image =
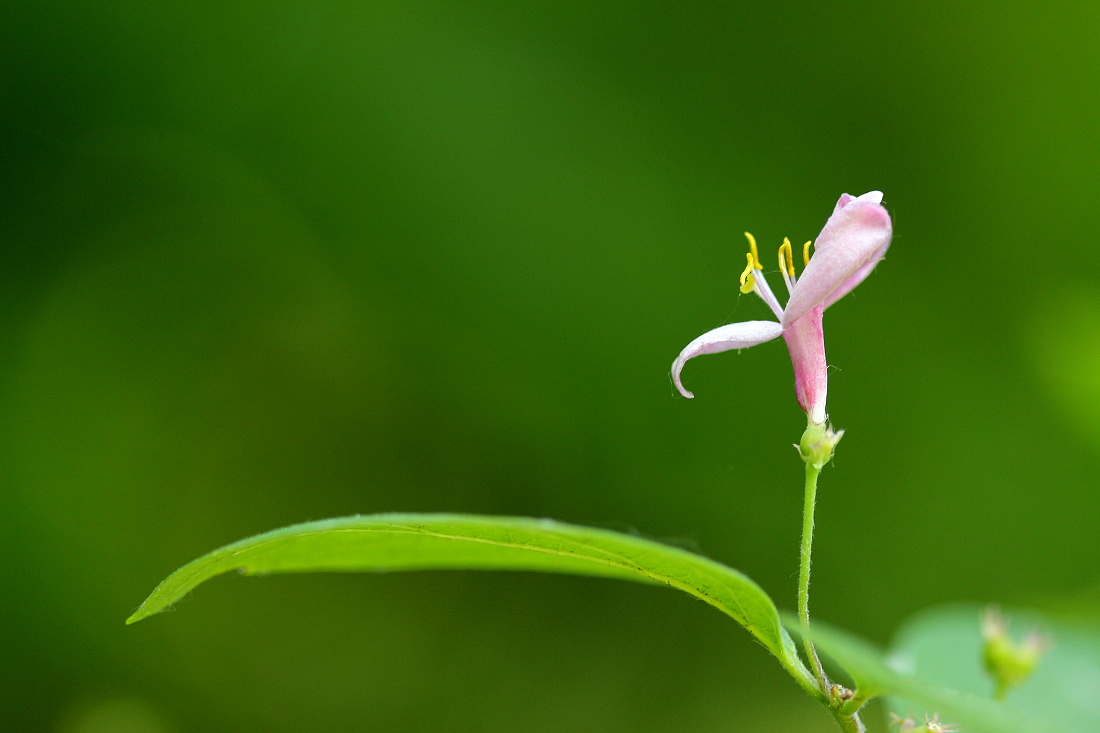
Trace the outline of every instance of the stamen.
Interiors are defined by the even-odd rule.
[[[750,293],[755,289],[756,285],[753,271],[755,266],[754,263],[753,253],[746,253],[747,265],[745,269],[740,276],[740,292],[744,294]]]
[[[807,241],[803,246],[803,253],[804,265],[808,266],[811,257],[810,252],[810,247],[813,241]]]
[[[756,240],[752,234],[748,232],[743,232],[749,242],[754,269],[762,270],[762,266],[761,266],[758,253]]]
[[[779,250],[779,257],[780,271],[793,278],[796,275],[793,263],[793,253],[789,238],[784,238],[784,241]]]
[[[767,305],[777,318],[781,321],[783,317],[783,310],[775,296],[771,290],[767,279],[762,271],[753,273],[753,278],[754,286],[753,290]]]

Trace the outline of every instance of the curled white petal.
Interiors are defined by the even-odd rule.
[[[695,339],[684,348],[672,365],[672,378],[678,390],[687,398],[695,396],[682,386],[681,373],[686,362],[696,356],[749,347],[778,338],[784,330],[779,323],[768,321],[748,321],[725,325],[710,331]]]
[[[816,242],[814,255],[799,279],[784,312],[783,325],[789,325],[818,305],[833,302],[836,298],[829,298],[836,292],[839,297],[857,285],[884,255],[892,236],[892,224],[888,213],[881,203],[881,193],[875,191],[856,197],[842,197],[834,213],[826,223]]]

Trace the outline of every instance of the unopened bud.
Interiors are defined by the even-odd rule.
[[[985,641],[983,653],[983,658],[986,670],[993,678],[997,686],[996,697],[1002,700],[1008,689],[1017,685],[1026,680],[1034,671],[1040,659],[1049,647],[1049,641],[1046,636],[1034,630],[1021,642],[1017,642],[1009,635],[1007,621],[996,607],[989,607],[982,615],[982,633]]]
[[[830,689],[831,697],[836,700],[843,703],[853,698],[854,692],[850,689],[839,684],[833,684]]]
[[[901,718],[895,714],[891,713],[891,725],[898,725],[898,733],[912,733],[916,727],[916,722],[910,717]]]
[[[958,733],[960,729],[952,725],[947,725],[939,721],[938,714],[930,718],[926,718],[924,723],[918,726],[917,722],[910,717],[901,718],[891,713],[891,723],[898,726],[898,733]]]

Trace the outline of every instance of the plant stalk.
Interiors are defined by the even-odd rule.
[[[844,733],[866,733],[866,728],[860,718],[858,713],[848,714],[844,714],[837,710],[831,710],[834,716]]]
[[[821,468],[812,461],[807,461],[802,535],[798,595],[798,615],[803,628],[802,639],[806,653],[823,695],[829,697],[829,683],[815,648],[809,634],[809,586],[817,484]]]

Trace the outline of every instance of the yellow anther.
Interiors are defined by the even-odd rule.
[[[810,261],[810,248],[813,241],[807,241],[803,246],[803,253],[804,265],[808,265]]]
[[[755,266],[753,253],[746,253],[747,263],[746,267],[740,276],[740,292],[744,294],[752,292],[755,288],[755,281],[753,271]]]
[[[758,253],[756,240],[752,234],[748,232],[743,232],[749,242],[754,269],[762,270]]]
[[[784,242],[779,249],[779,264],[781,272],[785,272],[791,277],[795,277],[795,268],[793,264],[793,254],[792,247],[788,238],[784,238]]]

